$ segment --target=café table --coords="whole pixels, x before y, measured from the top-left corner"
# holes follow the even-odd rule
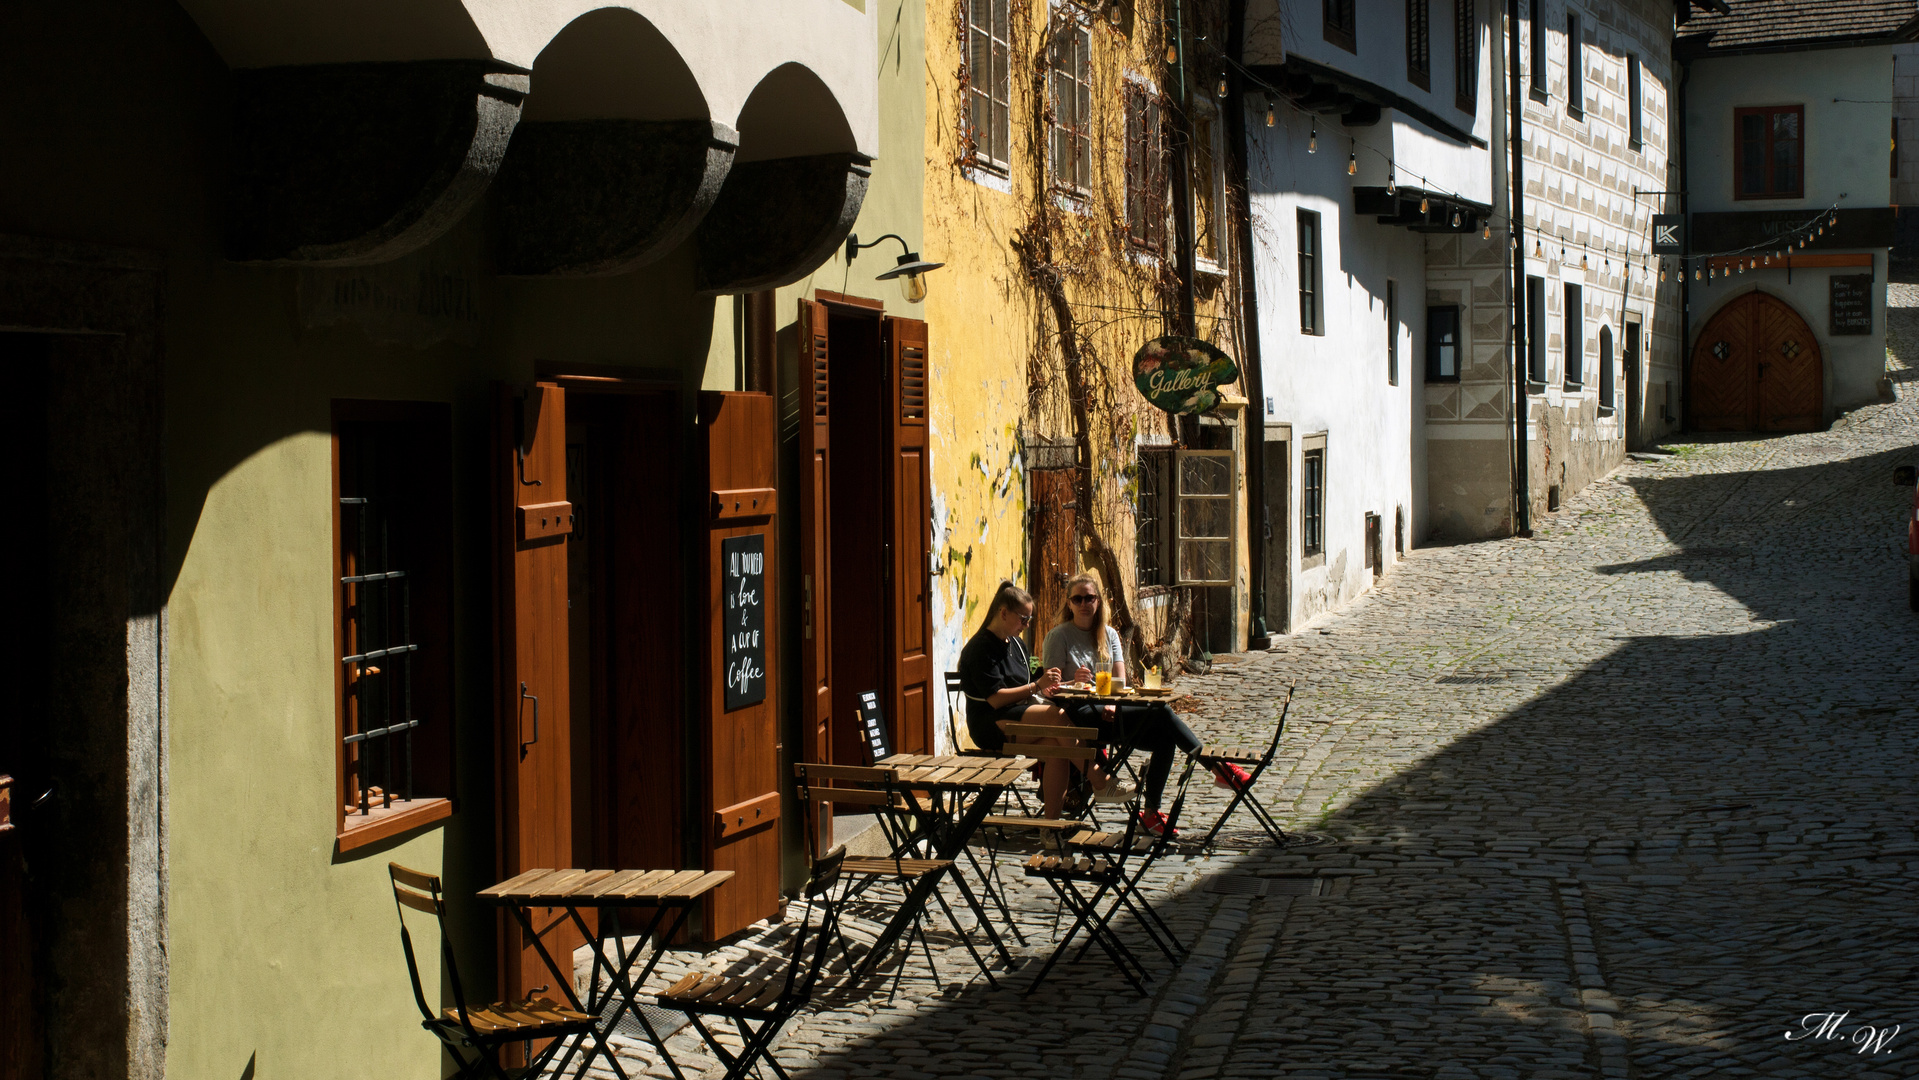
[[[877,763],[879,767],[895,771],[896,780],[889,787],[896,796],[892,812],[906,819],[895,852],[896,857],[929,845],[932,857],[954,861],[956,872],[962,854],[972,861],[966,846],[1007,789],[1038,762],[1028,757],[983,758],[978,756],[894,754]],[[908,926],[913,909],[926,903],[937,881],[930,878],[910,891],[901,911],[882,932],[871,955],[884,955]],[[1000,956],[1004,969],[1012,970],[1015,959],[962,874],[952,875],[970,909]],[[995,897],[1010,922],[1011,915]]]
[[[1170,703],[1175,694],[1173,688],[1157,688],[1129,687],[1105,694],[1098,693],[1089,686],[1065,683],[1054,690],[1050,697],[1058,702],[1094,706],[1138,707]],[[1113,744],[1112,759],[1115,763],[1128,761],[1142,730],[1136,727],[1130,738]]]
[[[585,1052],[576,1075],[583,1078],[595,1055],[603,1055],[616,1075],[627,1078],[605,1039],[624,1013],[631,1010],[677,1079],[683,1075],[635,999],[669,942],[680,930],[694,906],[711,891],[734,876],[734,871],[535,869],[478,892],[479,899],[506,906],[574,1008],[603,1018],[590,1032],[595,1046]],[[593,949],[593,963],[585,1004],[574,989],[570,954],[564,968],[554,959],[541,938],[569,919]],[[621,908],[651,908],[651,913],[637,943],[629,952],[620,916]],[[556,919],[543,930],[534,929],[532,911],[536,908],[560,908],[567,920]],[[576,1038],[552,1072],[562,1076],[583,1040]],[[590,926],[581,912],[595,909],[600,917]],[[635,978],[632,967],[644,955],[646,961]],[[670,915],[672,923],[658,933]],[[600,974],[608,976],[602,990]]]

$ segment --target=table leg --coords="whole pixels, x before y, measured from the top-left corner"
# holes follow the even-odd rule
[[[545,946],[539,933],[534,930],[526,906],[510,903],[509,908],[527,935],[541,959],[560,986],[572,1008],[578,1011],[586,1011],[574,989],[571,973],[562,971]],[[594,1052],[603,1054],[620,1080],[627,1080],[626,1075],[619,1065],[597,1024],[589,1024],[586,1034],[591,1035],[595,1044],[595,1050],[587,1054],[582,1065],[582,1075]],[[563,1072],[581,1043],[576,1036],[556,1072]],[[577,912],[569,906],[567,912],[577,920]],[[550,1058],[553,1048],[549,1048],[546,1055]]]

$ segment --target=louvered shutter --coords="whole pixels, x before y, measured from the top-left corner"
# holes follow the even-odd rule
[[[887,358],[889,425],[889,479],[886,503],[893,525],[888,564],[889,715],[893,718],[897,753],[928,753],[932,747],[932,679],[929,554],[932,516],[929,461],[927,325],[921,321],[887,316],[883,325],[884,352]]]
[[[800,728],[809,742],[801,751],[808,762],[832,763],[831,619],[829,422],[827,309],[821,302],[800,300],[798,326],[802,359],[799,368],[797,435],[799,469],[798,520],[801,603],[800,663]],[[820,851],[830,850],[833,842],[831,806],[821,806],[816,813],[816,836]]]

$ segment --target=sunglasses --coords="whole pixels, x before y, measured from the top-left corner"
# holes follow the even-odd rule
[[[1069,602],[1074,604],[1091,603],[1097,603],[1101,597],[1095,594],[1081,594],[1069,597]]]
[[[1013,614],[1022,626],[1030,624],[1034,618],[1034,614],[1018,614],[1013,612],[1009,609],[1007,614]]]

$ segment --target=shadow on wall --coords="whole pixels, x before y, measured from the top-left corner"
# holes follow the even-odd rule
[[[1919,624],[1904,609],[1893,546],[1837,542],[1869,533],[1832,499],[1860,483],[1886,486],[1888,507],[1906,494],[1888,483],[1892,453],[1804,469],[1645,481],[1640,489],[1682,554],[1594,569],[1599,576],[1677,570],[1710,583],[1777,624],[1754,632],[1624,636],[1611,653],[1564,678],[1529,657],[1530,675],[1550,688],[1368,791],[1316,828],[1345,844],[1300,852],[1352,884],[1329,895],[1281,900],[1226,899],[1190,886],[1161,909],[1189,940],[1206,921],[1227,931],[1215,952],[1188,960],[1181,991],[1206,993],[1212,1004],[1131,998],[1106,964],[1068,965],[1047,988],[1063,1011],[1033,1010],[1018,976],[997,993],[975,986],[906,1023],[824,1056],[815,1075],[863,1074],[936,1046],[965,1047],[989,1076],[1008,1068],[1073,1076],[1120,1061],[1172,1075],[1221,1053],[1220,1076],[1270,1071],[1276,1061],[1326,1077],[1587,1076],[1627,1055],[1643,1076],[1796,1065],[1808,1075],[1841,1075],[1865,1066],[1849,1043],[1782,1040],[1807,1012],[1852,1010],[1849,1023],[1900,1024],[1919,1014],[1912,822],[1919,805],[1901,779],[1919,772],[1913,699]],[[1402,682],[1339,683],[1343,712],[1385,717],[1403,714]],[[1135,1052],[1148,1023],[1186,1031],[1179,1057]],[[1230,1048],[1209,1049],[1191,1035],[1243,1008]],[[1227,870],[1305,873],[1307,866],[1255,850]],[[1802,846],[1850,843],[1859,856],[1806,869]],[[1310,728],[1316,686],[1302,685],[1294,719]],[[1487,690],[1460,686],[1457,711],[1471,715]],[[1629,1016],[1628,1040],[1612,1036],[1614,1012]],[[1658,612],[1665,625],[1684,626],[1685,613]],[[1730,555],[1728,533],[1750,544]],[[1239,964],[1261,962],[1257,982]]]

